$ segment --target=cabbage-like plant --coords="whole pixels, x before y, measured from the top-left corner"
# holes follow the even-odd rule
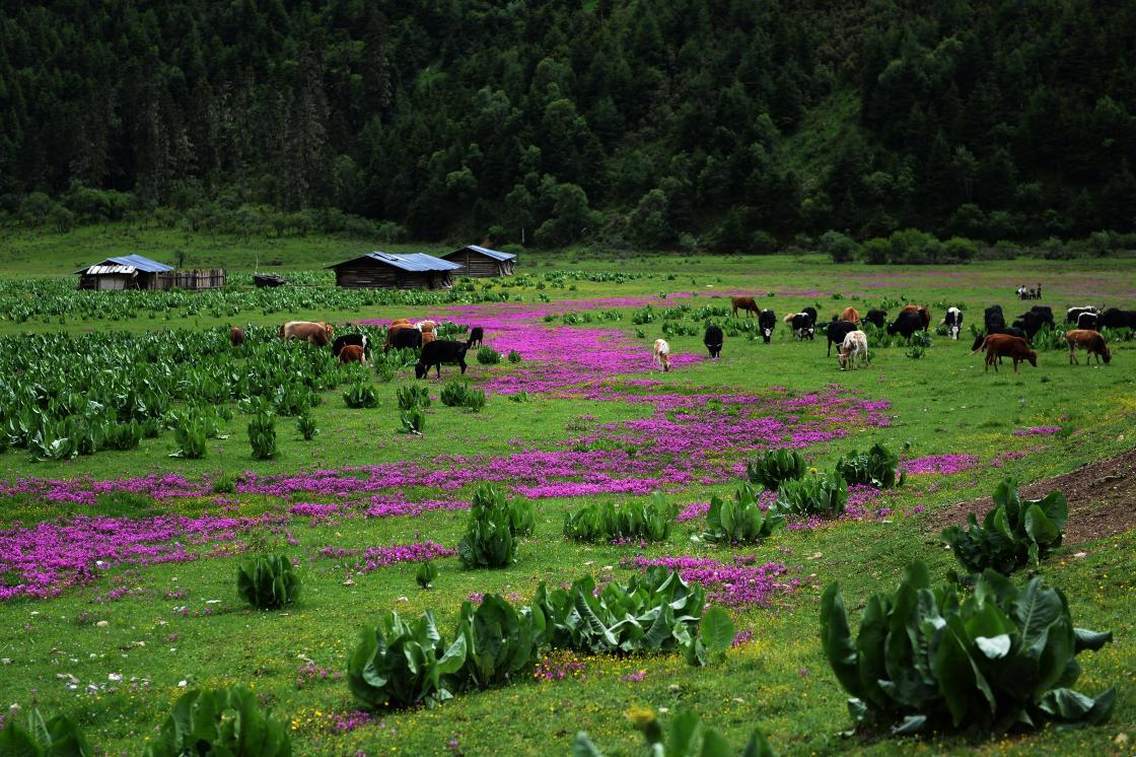
[[[319,429],[315,421],[310,415],[305,412],[297,418],[297,430],[305,441],[309,441],[313,440],[315,436],[319,434]]]
[[[835,469],[848,484],[860,484],[873,486],[882,489],[889,489],[903,483],[904,478],[902,474],[897,477],[899,459],[898,455],[879,443],[875,443],[867,452],[861,453],[854,450],[839,459]]]
[[[143,752],[144,757],[183,757],[187,755],[218,755],[278,757],[289,757],[292,753],[290,736],[286,725],[261,709],[255,694],[242,686],[224,689],[189,691],[178,699],[156,738],[147,744]]]
[[[408,384],[403,386],[398,387],[396,391],[397,399],[400,410],[407,410],[418,407],[425,408],[429,407],[431,403],[428,390],[426,387],[419,384]]]
[[[507,358],[509,362],[514,364],[518,363],[522,361],[522,357],[520,353],[515,350],[511,350],[508,354]]]
[[[535,525],[535,512],[531,501],[523,497],[508,498],[502,488],[493,484],[483,483],[476,488],[471,501],[472,507],[476,509],[488,509],[503,510],[507,512],[510,531],[514,537],[532,535]]]
[[[776,491],[784,481],[800,479],[804,475],[806,468],[804,459],[797,450],[784,449],[768,450],[747,462],[747,476],[752,483],[759,484],[769,491]]]
[[[694,711],[682,709],[663,728],[652,709],[634,708],[628,712],[628,717],[635,728],[642,732],[645,742],[645,754],[656,757],[736,757],[739,753],[745,757],[774,757],[774,753],[761,731],[755,728],[744,748],[740,750],[729,744],[718,731],[704,724]],[[582,730],[577,735],[572,746],[572,757],[604,757],[604,755]]]
[[[434,581],[437,575],[437,569],[432,560],[424,560],[419,566],[416,572],[416,583],[423,589],[431,589]]]
[[[502,357],[500,353],[487,346],[481,346],[477,353],[477,360],[479,364],[488,365],[501,363]]]
[[[401,411],[399,417],[400,426],[398,432],[407,434],[422,435],[426,423],[426,416],[420,407],[413,407],[409,409]]]
[[[352,694],[367,707],[374,709],[385,707],[407,707],[425,704],[431,707],[452,697],[452,691],[461,680],[454,677],[463,667],[466,657],[466,639],[459,634],[451,644],[446,644],[437,628],[432,611],[427,611],[412,624],[404,622],[395,610],[381,615],[377,626],[363,630],[360,640],[348,662],[347,679]]]
[[[517,545],[513,522],[514,518],[512,509],[501,490],[488,484],[482,484],[477,489],[472,500],[470,514],[466,531],[458,546],[458,555],[463,567],[468,569],[481,567],[496,568],[508,567],[515,562]]]
[[[260,413],[253,416],[248,425],[248,434],[253,458],[258,459],[269,459],[277,454],[276,432],[274,417],[266,413]]]
[[[844,512],[847,501],[847,485],[838,472],[827,473],[813,473],[798,480],[784,482],[778,492],[778,498],[774,507],[778,513],[800,515],[838,516]]]
[[[1020,589],[996,571],[986,570],[978,579],[973,593],[961,601],[952,585],[932,588],[926,564],[918,562],[909,565],[895,594],[874,594],[865,605],[857,638],[853,639],[839,586],[833,582],[822,594],[821,627],[823,649],[838,680],[850,695],[849,709],[857,723],[871,730],[889,726],[895,734],[960,730],[1001,733],[1015,727],[1040,728],[1047,722],[1059,724],[1097,724],[1109,719],[1115,700],[1115,688],[1092,698],[1071,689],[1082,669],[1075,658],[1082,650],[1097,650],[1111,640],[1111,634],[1074,628],[1065,596],[1036,576]]]
[[[981,526],[972,512],[968,516],[968,526],[965,531],[957,525],[943,530],[942,538],[951,548],[960,564],[970,573],[978,573],[990,568],[1006,575],[1028,564],[1035,565],[1061,544],[1068,513],[1066,499],[1060,491],[1053,491],[1041,500],[1021,500],[1017,482],[1007,478],[999,484],[993,494],[994,508],[988,512]]]
[[[451,379],[442,386],[439,396],[442,403],[449,407],[455,407],[464,405],[469,391],[469,382],[465,380]]]
[[[706,541],[745,544],[757,544],[769,537],[775,530],[784,526],[785,520],[784,515],[774,512],[764,513],[759,506],[756,491],[746,482],[738,486],[732,499],[724,499],[716,495],[712,496],[707,517],[707,530],[701,534],[699,538]]]
[[[565,536],[576,541],[591,542],[603,542],[615,539],[640,539],[648,541],[665,541],[670,535],[678,509],[676,504],[670,502],[659,492],[654,492],[649,502],[635,502],[616,504],[609,502],[596,503],[582,507],[566,515],[564,529]]]
[[[351,385],[343,395],[345,403],[347,407],[356,409],[365,408],[374,408],[378,406],[378,399],[374,389],[369,383],[358,382]]]
[[[120,450],[132,450],[138,447],[143,434],[142,428],[138,422],[132,420],[124,423],[109,422],[104,425],[102,433],[102,445],[103,449]]]
[[[467,601],[462,604],[457,634],[465,639],[466,655],[464,664],[458,675],[464,687],[482,689],[520,679],[533,666],[546,631],[545,619],[539,608],[522,607],[517,609],[500,596],[489,594],[483,597],[479,606]]]
[[[294,603],[299,596],[301,585],[300,579],[288,557],[284,555],[262,555],[241,563],[238,567],[237,586],[238,594],[254,607],[261,609],[278,609]]]
[[[45,721],[37,709],[33,708],[22,717],[15,713],[11,714],[0,733],[0,755],[16,755],[30,757],[87,757],[94,754],[78,726],[66,716],[59,715]]]

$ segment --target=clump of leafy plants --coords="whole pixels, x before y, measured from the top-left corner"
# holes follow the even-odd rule
[[[398,404],[400,410],[407,410],[418,407],[423,408],[428,408],[431,403],[427,387],[417,384],[407,384],[397,388],[396,393]]]
[[[500,353],[487,346],[481,346],[477,353],[477,360],[479,364],[486,365],[499,364],[503,358]]]
[[[490,484],[481,484],[475,492],[471,502],[470,514],[465,534],[459,543],[458,552],[459,559],[464,568],[505,568],[516,562],[518,527],[523,530],[526,525],[531,533],[532,515],[531,504],[524,500],[525,504],[511,504],[501,489]]]
[[[425,414],[421,408],[416,406],[409,409],[400,411],[399,418],[399,432],[402,433],[422,436],[426,423],[426,418]]]
[[[416,583],[423,589],[429,589],[433,588],[433,582],[437,576],[437,569],[432,560],[426,560],[421,562],[416,572]]]
[[[769,450],[747,462],[747,476],[751,483],[759,484],[769,491],[777,491],[783,482],[800,479],[804,475],[806,468],[804,459],[797,450],[783,449]]]
[[[807,475],[798,480],[784,482],[778,493],[778,497],[774,507],[778,513],[808,516],[812,515],[832,517],[842,514],[845,510],[848,495],[846,483],[838,472],[820,472]]]
[[[670,535],[678,509],[677,505],[669,501],[659,492],[655,492],[648,502],[631,502],[619,504],[604,502],[587,505],[567,514],[564,527],[564,535],[571,540],[586,542],[605,542],[615,539],[641,539],[647,541],[665,541]]]
[[[718,731],[704,724],[698,715],[692,710],[680,710],[664,727],[659,721],[654,710],[636,707],[628,711],[627,716],[634,727],[642,733],[645,741],[645,754],[657,757],[734,757],[740,753],[745,757],[774,757],[774,753],[761,731],[755,728],[742,751],[730,745]],[[605,757],[582,730],[577,734],[572,747],[573,757]]]
[[[464,407],[475,412],[480,411],[486,403],[486,396],[483,390],[472,388],[467,380],[454,379],[446,383],[441,390],[440,397],[443,404],[453,407],[455,406]]]
[[[507,358],[509,362],[514,364],[518,363],[522,361],[522,357],[520,353],[515,350],[511,350],[508,354]]]
[[[297,417],[297,430],[305,441],[311,441],[320,433],[315,420],[306,412]]]
[[[252,606],[258,609],[279,609],[294,603],[299,596],[301,585],[300,579],[288,557],[284,555],[262,555],[241,563],[238,567],[237,586],[238,594]]]
[[[109,423],[104,426],[102,434],[102,448],[116,450],[131,450],[137,448],[143,435],[142,426],[137,422],[132,420],[125,423]]]
[[[1068,513],[1067,502],[1062,492],[1053,491],[1041,500],[1021,500],[1016,480],[1006,479],[997,486],[993,494],[994,508],[988,512],[980,526],[973,512],[969,514],[966,531],[956,525],[943,530],[942,538],[950,547],[960,564],[970,573],[979,573],[990,568],[1006,575],[1026,565],[1036,565],[1061,544]]]
[[[489,594],[483,597],[478,606],[468,601],[462,603],[458,625],[457,635],[465,640],[466,657],[458,676],[461,680],[462,688],[481,689],[502,685],[520,678],[532,668],[544,639],[546,628],[545,618],[539,609],[527,607],[515,608],[501,596]]]
[[[170,456],[188,459],[200,459],[206,455],[207,421],[201,416],[191,411],[179,417],[174,428],[175,442],[179,448]]]
[[[910,564],[896,593],[872,595],[863,612],[858,635],[853,641],[839,585],[833,582],[822,595],[821,624],[823,649],[837,678],[851,696],[848,708],[859,726],[871,731],[887,727],[895,734],[968,730],[999,734],[1014,727],[1039,728],[1048,722],[1060,725],[1100,724],[1109,718],[1115,701],[1115,689],[1109,689],[1094,699],[1071,689],[1082,670],[1075,657],[1084,650],[1097,650],[1111,640],[1111,633],[1099,633],[1074,627],[1065,596],[1036,577],[1020,588],[996,571],[986,570],[978,579],[973,593],[961,600],[951,585],[932,588],[925,563]]]
[[[255,694],[242,686],[216,690],[192,690],[181,696],[155,739],[146,745],[143,757],[181,757],[185,755],[262,755],[266,757],[289,757],[292,753],[290,736],[286,725],[262,710]]]
[[[33,708],[22,717],[15,713],[10,714],[0,734],[0,754],[33,757],[51,757],[69,755],[84,757],[94,754],[78,726],[70,719],[60,714],[45,721],[39,711]]]
[[[345,391],[343,395],[346,406],[353,409],[374,408],[378,406],[378,399],[373,386],[367,383],[359,381],[353,384]]]
[[[880,443],[875,443],[867,452],[861,453],[854,450],[840,458],[836,465],[836,472],[849,484],[860,484],[873,486],[882,489],[889,489],[902,484],[904,480],[903,474],[897,474],[899,456]]]
[[[237,480],[236,475],[222,471],[214,480],[212,487],[212,492],[216,494],[230,494],[235,493]]]
[[[702,540],[712,542],[747,544],[757,544],[769,537],[775,530],[784,526],[785,520],[784,515],[774,512],[764,513],[759,506],[757,494],[751,485],[744,483],[738,486],[732,499],[724,499],[716,495],[712,496],[707,516],[707,530],[698,537]]]
[[[249,422],[247,430],[253,458],[258,459],[270,459],[278,453],[274,417],[267,413],[257,413]]]

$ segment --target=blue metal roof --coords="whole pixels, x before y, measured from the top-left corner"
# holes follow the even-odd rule
[[[403,270],[412,272],[435,271],[449,271],[459,269],[460,265],[423,253],[390,253],[379,251],[375,251],[356,258],[329,266],[327,268],[335,268],[354,261],[366,258],[390,265]]]
[[[143,256],[135,254],[111,257],[93,265],[101,265],[114,264],[133,267],[139,271],[151,273],[173,271],[174,267],[159,263]],[[85,272],[90,266],[80,269],[80,272]]]
[[[449,254],[455,254],[467,249],[477,252],[498,261],[506,261],[515,259],[517,257],[515,254],[507,253],[491,249],[476,245],[469,245]]]

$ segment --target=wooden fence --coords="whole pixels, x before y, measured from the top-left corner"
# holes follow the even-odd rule
[[[217,268],[213,269],[191,270],[185,271],[179,270],[158,273],[157,289],[171,289],[175,288],[187,290],[200,290],[225,287],[226,279],[226,273],[224,269]]]

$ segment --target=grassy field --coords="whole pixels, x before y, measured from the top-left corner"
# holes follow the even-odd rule
[[[739,745],[757,725],[780,754],[891,753],[1105,754],[1130,751],[1117,734],[1136,740],[1136,617],[1130,605],[1136,532],[1128,531],[1062,547],[1039,571],[1067,594],[1076,625],[1115,632],[1114,643],[1079,658],[1085,670],[1076,688],[1092,695],[1116,685],[1119,702],[1106,726],[975,741],[964,737],[866,740],[840,735],[851,726],[843,693],[822,655],[819,639],[819,592],[839,580],[855,622],[870,593],[893,590],[909,560],[926,559],[937,582],[955,565],[927,521],[940,509],[988,494],[1005,475],[1032,482],[1132,448],[1135,343],[1118,344],[1109,367],[1070,366],[1063,351],[1042,352],[1038,368],[985,373],[969,342],[937,337],[922,359],[910,359],[902,346],[878,350],[867,370],[840,372],[821,342],[794,342],[781,323],[771,345],[729,337],[721,361],[708,361],[697,335],[670,339],[681,365],[667,375],[651,370],[650,343],[661,334],[662,319],[636,326],[631,317],[643,307],[720,304],[723,293],[751,292],[780,315],[814,303],[824,318],[850,304],[864,309],[885,300],[927,303],[938,319],[947,305],[962,305],[970,325],[995,301],[1015,315],[1014,287],[1041,281],[1055,310],[1087,301],[1130,308],[1136,297],[1136,265],[1130,262],[1015,262],[946,269],[833,266],[818,256],[750,258],[641,255],[619,260],[592,254],[524,255],[520,271],[536,272],[530,286],[512,288],[510,304],[377,307],[364,312],[300,310],[293,315],[338,321],[428,316],[503,324],[517,331],[487,328],[486,343],[510,347],[517,338],[557,339],[571,329],[598,347],[626,354],[613,371],[509,401],[501,389],[513,374],[552,370],[534,344],[519,365],[471,366],[471,380],[488,389],[489,403],[476,415],[440,405],[434,380],[424,436],[399,435],[395,391],[414,374],[376,384],[378,409],[349,410],[337,389],[311,412],[322,432],[311,443],[301,440],[290,419],[278,419],[279,454],[268,462],[251,459],[245,427],[249,417],[237,411],[200,461],[169,458],[175,443],[168,432],[130,452],[102,452],[68,461],[34,463],[24,449],[0,453],[0,480],[51,479],[81,491],[84,477],[104,481],[174,473],[195,484],[246,471],[262,478],[354,466],[400,466],[453,480],[469,470],[517,487],[559,482],[554,471],[507,479],[519,459],[540,452],[564,461],[582,438],[617,435],[664,443],[667,432],[698,442],[694,422],[668,415],[654,395],[689,395],[695,411],[717,419],[707,397],[733,397],[743,416],[774,417],[801,440],[817,427],[841,432],[801,444],[810,465],[828,469],[842,452],[880,440],[909,460],[935,455],[973,455],[959,473],[911,475],[906,486],[871,503],[863,514],[777,534],[756,549],[715,548],[690,542],[702,519],[678,524],[668,544],[581,546],[562,537],[564,514],[594,501],[636,499],[619,491],[535,498],[538,524],[510,570],[462,571],[455,557],[441,559],[434,591],[417,589],[412,562],[361,572],[359,549],[431,540],[453,549],[465,528],[466,511],[441,509],[396,518],[367,516],[370,499],[469,501],[470,484],[448,489],[423,484],[350,494],[240,492],[163,497],[134,512],[57,501],[39,494],[13,494],[0,500],[0,531],[64,523],[76,515],[247,519],[207,538],[186,540],[187,561],[147,564],[121,553],[55,597],[0,600],[0,702],[71,714],[106,754],[137,753],[187,687],[245,684],[290,725],[297,754],[566,754],[577,731],[584,730],[609,754],[636,754],[638,737],[621,715],[631,706],[692,710]],[[390,608],[409,618],[431,607],[447,632],[470,594],[498,592],[527,603],[541,580],[553,586],[586,574],[624,579],[635,571],[624,563],[635,556],[750,556],[783,564],[795,588],[773,594],[769,606],[731,606],[734,623],[753,636],[710,667],[691,669],[678,657],[551,657],[544,668],[563,671],[562,681],[539,676],[490,691],[462,695],[435,709],[382,712],[355,728],[341,726],[357,710],[341,673],[361,630]],[[0,272],[9,277],[55,276],[119,250],[144,252],[166,244],[189,249],[189,264],[251,269],[253,253],[281,260],[281,269],[311,269],[370,247],[340,240],[211,240],[113,228],[43,238],[9,238]],[[645,441],[639,460],[659,461],[651,482],[682,506],[733,490],[736,465],[769,440],[755,439],[732,449],[691,452],[690,462],[654,453]],[[250,611],[235,594],[236,564],[244,554],[268,547],[284,552],[300,564],[305,589],[297,606],[277,613]],[[2,332],[168,329],[168,321],[141,318],[109,323],[88,321],[0,323]],[[173,323],[199,330],[232,322],[278,324],[282,314],[245,310]],[[622,283],[577,280],[536,288],[544,272],[565,269],[638,274]],[[858,411],[833,421],[832,403],[883,402],[884,426]],[[323,519],[294,514],[294,503],[344,503],[342,513]],[[617,311],[620,319],[566,326],[559,313]],[[650,420],[665,418],[674,428],[651,437]],[[816,394],[825,400],[791,411],[792,401]],[[677,475],[704,464],[706,475]]]

